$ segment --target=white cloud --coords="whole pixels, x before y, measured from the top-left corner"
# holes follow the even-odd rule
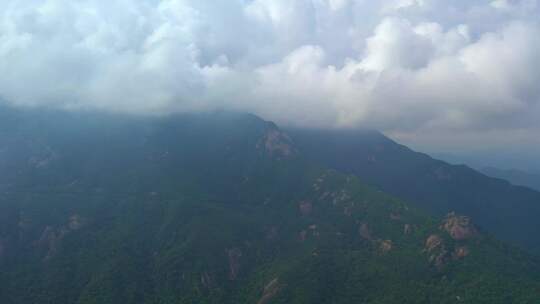
[[[57,0],[7,0],[0,4],[0,96],[14,104],[49,105],[72,108],[93,108],[132,113],[156,113],[224,108],[251,111],[282,123],[322,127],[372,127],[410,138],[429,132],[443,134],[457,131],[476,135],[495,130],[508,133],[532,134],[539,129],[540,73],[540,7],[537,0],[456,1],[440,0],[392,0],[384,1],[350,0],[115,0],[106,2],[95,0],[79,1]]]

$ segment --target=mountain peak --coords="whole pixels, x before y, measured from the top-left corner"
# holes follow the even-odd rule
[[[362,182],[359,178],[305,158],[307,150],[298,148],[295,136],[291,138],[276,126],[254,115],[219,114],[189,114],[147,119],[90,117],[82,122],[72,117],[55,116],[53,123],[43,118],[38,125],[17,120],[25,132],[4,132],[0,156],[0,188],[9,190],[0,191],[0,291],[4,303],[142,303],[317,303],[416,303],[420,298],[443,304],[450,294],[459,294],[472,303],[502,299],[531,304],[539,284],[532,259],[523,257],[519,251],[501,250],[502,244],[489,238],[474,238],[481,235],[468,217],[450,214],[441,221],[431,217],[402,201]],[[368,152],[379,160],[369,166],[388,163],[385,153],[392,152],[392,146],[377,134]],[[36,155],[48,155],[48,146],[56,154],[44,168],[27,161]],[[331,156],[345,161],[342,154],[336,153]],[[478,285],[486,286],[480,290],[468,291]],[[351,157],[366,157],[352,153]]]
[[[257,149],[262,149],[272,157],[283,158],[290,158],[298,153],[297,149],[295,148],[291,139],[287,134],[283,132],[272,123],[257,144]]]

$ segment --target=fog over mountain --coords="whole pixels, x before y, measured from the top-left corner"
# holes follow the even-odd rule
[[[0,0],[0,304],[120,304],[327,304],[466,303],[485,304],[540,303],[540,32],[540,0]]]
[[[123,0],[107,1],[29,0],[25,1],[7,0],[0,3],[0,95],[8,103],[24,106],[48,106],[75,109],[100,109],[117,112],[147,114],[222,109],[252,112],[279,123],[311,127],[366,127],[378,129],[404,142],[434,150],[503,149],[517,145],[534,149],[539,148],[540,80],[540,5],[538,0],[455,1],[425,0],[366,1],[362,0]]]

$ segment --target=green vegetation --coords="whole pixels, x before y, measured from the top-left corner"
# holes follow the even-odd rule
[[[540,213],[540,192],[513,185],[505,181],[489,177],[463,165],[452,165],[432,158],[427,155],[413,151],[406,147],[398,144],[376,131],[341,130],[288,130],[303,155],[314,161],[344,173],[353,174],[374,187],[405,200],[411,205],[439,217],[453,211],[472,217],[479,226],[500,239],[525,249],[533,253],[540,253]]]
[[[143,303],[148,304],[191,303],[487,303],[537,303],[540,298],[540,274],[538,260],[479,232],[462,217],[435,219],[393,197],[367,186],[355,177],[330,170],[306,160],[290,140],[274,125],[252,116],[222,113],[185,115],[156,119],[143,119],[54,113],[36,114],[9,113],[10,120],[1,120],[0,192],[0,293],[3,303]]]

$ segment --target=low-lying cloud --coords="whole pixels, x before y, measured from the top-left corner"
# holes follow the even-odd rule
[[[432,138],[453,133],[476,134],[477,138],[500,131],[504,134],[532,134],[528,144],[539,144],[534,136],[540,127],[540,2],[536,0],[455,1],[445,0],[398,0],[378,1],[356,0],[125,0],[102,1],[33,0],[0,2],[0,96],[14,105],[43,105],[75,109],[84,108],[142,114],[221,109],[250,111],[281,123],[312,127],[366,127],[379,129],[410,140],[427,133]],[[485,139],[496,143],[492,135]]]

